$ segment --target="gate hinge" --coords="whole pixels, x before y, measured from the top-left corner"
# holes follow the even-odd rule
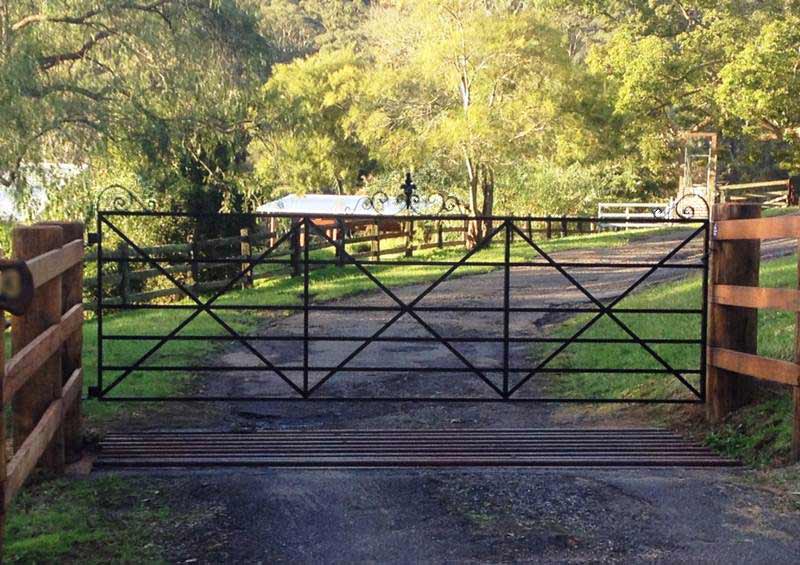
[[[88,234],[87,245],[91,246],[95,245],[99,243],[99,234],[96,232],[89,232]]]

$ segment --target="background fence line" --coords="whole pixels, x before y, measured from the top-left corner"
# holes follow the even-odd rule
[[[343,218],[332,225],[330,220],[321,222],[334,243],[325,241],[309,247],[310,251],[336,249],[336,256],[342,266],[344,262],[339,251],[345,246],[368,244],[368,249],[351,251],[351,255],[358,259],[366,258],[379,262],[385,257],[400,255],[411,258],[418,251],[469,245],[469,222],[463,221],[448,225],[446,219],[435,223],[432,230],[425,232],[419,228],[423,222],[409,221],[399,226],[394,222],[382,222],[378,219],[348,222]],[[201,272],[215,262],[207,257],[218,251],[219,266],[236,262],[243,270],[247,263],[288,231],[279,227],[277,217],[264,217],[265,225],[256,229],[240,228],[240,235],[141,248],[152,257],[161,257],[174,263],[164,268],[171,274],[183,275],[187,277],[193,290],[201,292],[211,291],[224,287],[229,277],[201,277]],[[104,303],[108,305],[124,305],[149,302],[160,299],[179,299],[184,297],[184,293],[172,285],[167,288],[133,291],[134,285],[145,286],[147,282],[162,277],[163,273],[145,262],[123,242],[112,252],[105,252],[104,261],[117,262],[117,272],[104,273]],[[530,237],[538,233],[547,239],[572,235],[593,233],[598,230],[598,223],[555,216],[548,216],[539,222],[528,221],[525,229]],[[291,238],[287,251],[271,256],[276,261],[286,260],[286,266],[277,265],[270,271],[250,274],[243,281],[243,286],[251,286],[257,280],[290,274],[298,277],[301,273],[300,260],[304,246],[301,233],[297,238]],[[96,277],[92,275],[83,280],[87,310],[96,310]],[[86,262],[97,263],[96,251],[86,255]],[[394,242],[390,247],[381,242]],[[146,268],[135,268],[141,264]]]

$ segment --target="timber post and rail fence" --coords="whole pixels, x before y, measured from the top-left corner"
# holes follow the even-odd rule
[[[791,448],[791,461],[800,460],[800,289],[759,287],[760,245],[763,240],[788,238],[800,240],[800,216],[761,217],[761,206],[753,204],[720,204],[715,206],[712,234],[712,266],[709,293],[710,311],[708,333],[707,413],[711,422],[720,422],[731,413],[753,401],[755,389],[754,379],[789,388],[793,407],[791,422],[792,433]],[[757,354],[758,310],[774,310],[795,313],[794,359],[790,361],[768,358]],[[798,273],[800,276],[800,258],[798,258]]]
[[[1,289],[0,294],[0,316],[5,328],[5,311],[13,314],[10,329],[11,357],[5,360],[5,339],[0,340],[0,405],[10,418],[0,418],[0,435],[3,439],[3,452],[0,458],[0,556],[5,534],[6,513],[15,496],[33,470],[39,465],[55,475],[63,474],[66,463],[79,458],[82,446],[80,405],[83,379],[82,358],[83,323],[82,288],[84,253],[84,224],[63,222],[20,226],[13,229],[13,259],[0,262]],[[5,427],[8,422],[13,427],[8,435]]]

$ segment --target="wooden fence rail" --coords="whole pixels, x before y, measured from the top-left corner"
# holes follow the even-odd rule
[[[0,553],[4,536],[5,512],[35,466],[40,465],[55,473],[62,473],[66,462],[78,455],[81,445],[80,418],[80,402],[83,375],[81,361],[83,314],[81,299],[84,254],[83,225],[79,223],[53,223],[16,227],[12,233],[14,262],[2,263],[2,295],[0,299],[0,318],[5,321],[5,310],[12,311],[11,335],[12,357],[5,360],[5,340],[0,340],[0,405],[5,410],[10,404],[13,439],[11,451],[7,446],[5,418],[0,418],[0,435],[3,439],[3,452],[0,458]]]
[[[800,457],[800,289],[759,288],[760,241],[769,239],[788,238],[800,239],[800,217],[792,216],[761,218],[761,206],[751,204],[723,204],[715,206],[713,234],[713,260],[711,272],[707,393],[709,418],[717,423],[731,412],[751,401],[754,390],[753,378],[790,387],[793,403],[791,458],[796,462]],[[757,337],[758,313],[762,308],[796,313],[795,359],[790,361],[767,358],[757,354]]]
[[[332,242],[319,240],[309,247],[310,251],[368,244],[368,249],[351,249],[350,254],[355,258],[379,262],[383,257],[400,255],[411,258],[418,251],[469,245],[469,226],[467,222],[452,223],[440,222],[422,227],[420,222],[410,221],[399,227],[369,220],[361,223],[348,223],[347,227],[340,225],[326,229]],[[272,220],[266,227],[253,230],[242,228],[239,235],[177,244],[145,247],[141,250],[153,257],[169,258],[173,264],[163,267],[170,274],[185,277],[191,289],[204,293],[227,285],[227,278],[201,277],[201,270],[223,267],[227,262],[213,263],[213,257],[229,260],[240,260],[242,271],[256,257],[285,233],[278,228],[278,222]],[[166,288],[152,288],[152,283],[163,277],[163,272],[155,268],[122,242],[115,250],[104,252],[104,260],[118,263],[116,272],[104,272],[103,280],[109,287],[105,289],[104,303],[110,306],[149,302],[160,299],[181,299],[185,294],[173,286]],[[530,237],[540,234],[547,239],[594,232],[598,228],[594,223],[549,216],[537,223],[530,221],[523,227]],[[286,249],[273,254],[269,259],[286,261],[286,265],[275,265],[269,270],[253,273],[242,280],[243,286],[250,286],[259,279],[300,273],[299,261],[305,244],[301,235],[288,240]],[[92,276],[83,281],[87,310],[95,309],[96,277]],[[339,250],[335,253],[340,265],[347,263]],[[96,262],[96,252],[86,255],[86,262]]]

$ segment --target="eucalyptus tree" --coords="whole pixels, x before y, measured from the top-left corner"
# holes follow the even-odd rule
[[[496,179],[526,156],[551,152],[559,137],[559,117],[562,103],[571,97],[569,55],[561,32],[552,26],[541,12],[523,2],[478,0],[390,1],[375,11],[364,29],[370,62],[365,101],[355,122],[363,142],[375,149],[383,162],[412,169],[433,161],[451,174],[454,181],[465,187],[471,214],[490,215],[494,207]]]

